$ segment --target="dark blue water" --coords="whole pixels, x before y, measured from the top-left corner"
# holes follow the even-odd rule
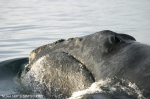
[[[144,43],[149,44],[150,32],[149,34],[150,28],[150,0],[92,0],[37,0],[1,0],[0,3],[0,61],[13,58],[20,57],[27,57],[32,50],[40,46],[45,44],[50,43],[61,38],[65,39],[71,37],[81,36],[91,34],[98,31],[108,29],[116,32],[129,34],[133,36],[140,42]]]

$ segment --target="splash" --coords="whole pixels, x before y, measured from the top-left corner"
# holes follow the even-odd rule
[[[37,61],[31,66],[32,68],[26,73],[22,73],[21,79],[21,83],[20,81],[22,88],[21,93],[36,94],[41,94],[45,96],[45,98],[60,99],[65,99],[69,97],[70,97],[73,92],[85,89],[89,87],[93,82],[93,78],[91,78],[91,74],[90,73],[85,67],[83,64],[76,60],[72,57],[68,57],[66,58],[65,53],[57,54],[55,52],[54,56],[52,55],[53,54],[44,56]],[[61,62],[67,62],[63,65],[62,65],[63,63]],[[60,57],[62,58],[58,58],[58,56]],[[56,58],[54,57],[55,55],[56,57]],[[64,59],[62,60],[59,59]],[[64,56],[65,58],[63,58]],[[28,67],[27,65],[26,67]]]
[[[134,84],[130,82],[123,79],[114,78],[112,79],[99,80],[98,82],[93,82],[90,77],[89,71],[86,70],[85,66],[81,63],[72,58],[63,56],[67,54],[58,54],[58,56],[55,52],[56,59],[52,54],[44,56],[34,63],[31,69],[26,73],[22,73],[21,78],[21,83],[20,81],[21,86],[20,93],[34,95],[39,94],[44,96],[43,99],[88,99],[89,97],[92,99],[147,99],[143,96],[143,92]],[[64,63],[61,62],[67,62],[67,65],[62,65],[64,66],[60,65]],[[65,60],[61,61],[60,62],[59,58]],[[71,58],[71,61],[67,61],[70,60]],[[28,67],[28,66],[29,65],[25,66]]]
[[[90,97],[90,98],[95,99],[147,99],[142,95],[142,91],[140,91],[138,87],[134,84],[131,83],[131,82],[123,80],[122,78],[122,80],[116,78],[112,79],[100,80],[99,81],[94,83],[87,89],[80,91],[74,92],[70,98],[67,99],[86,99]],[[96,98],[97,97],[99,98]]]

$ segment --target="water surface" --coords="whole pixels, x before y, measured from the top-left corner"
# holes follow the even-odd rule
[[[150,27],[150,1],[148,0],[90,0],[34,0],[1,0],[0,5],[0,61],[13,58],[22,57],[28,57],[30,52],[37,47],[49,43],[51,43],[56,40],[63,38],[65,39],[71,37],[77,37],[90,34],[102,30],[111,30],[120,33],[126,33],[135,37],[138,41],[144,43],[149,44],[150,33],[149,35]]]

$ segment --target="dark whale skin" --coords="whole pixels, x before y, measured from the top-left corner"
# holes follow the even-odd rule
[[[5,60],[7,61],[0,62],[0,79],[5,79],[11,77],[15,77],[19,72],[20,70],[21,72],[21,68],[23,68],[25,64],[29,63],[28,62],[28,58],[14,58],[16,59]]]
[[[52,60],[54,57],[54,62],[55,61],[57,60],[57,57],[55,58],[55,54],[56,52],[57,56],[61,55],[61,56],[59,62],[60,63],[60,61],[65,68],[67,65],[66,61],[74,62],[75,63],[73,64],[78,66],[78,63],[80,63],[84,66],[85,74],[84,76],[89,76],[89,75],[93,78],[91,79],[93,80],[86,83],[96,82],[94,81],[104,80],[108,78],[113,78],[115,77],[119,79],[124,79],[136,84],[138,88],[143,91],[145,97],[146,97],[150,98],[150,52],[150,45],[143,44],[136,41],[135,38],[129,35],[125,34],[119,34],[109,30],[105,30],[103,31],[97,32],[93,34],[81,37],[71,38],[70,38],[66,40],[61,39],[51,44],[47,44],[40,47],[34,50],[30,53],[29,60],[29,64],[23,71],[19,72],[22,65],[27,63],[28,59],[28,58],[19,59],[2,62],[0,64],[0,68],[1,74],[0,78],[4,78],[3,74],[7,77],[12,74],[13,76],[19,73],[19,78],[21,74],[26,74],[34,67],[36,67],[35,63],[40,59],[45,56],[48,55],[54,55],[49,58],[46,58]],[[3,70],[5,64],[7,69],[10,71],[10,74],[5,73]],[[63,58],[61,58],[62,57],[66,57],[67,60],[63,63]],[[13,62],[17,64],[17,68],[16,65],[6,65],[12,63]],[[57,66],[58,64],[58,67],[54,67],[54,68],[58,68],[60,64],[56,63]],[[90,74],[85,73],[88,71]],[[46,60],[48,64],[49,60]],[[94,98],[94,96],[99,96],[97,95],[93,95]],[[71,59],[69,58],[72,57]]]
[[[11,59],[1,62],[0,63],[0,99],[17,99],[12,97],[7,97],[7,95],[11,95],[12,93],[14,94],[18,94],[18,92],[16,91],[18,87],[18,84],[16,84],[17,80],[15,80],[16,75],[17,76],[20,76],[21,72],[22,72],[22,70],[24,67],[28,62],[28,58],[14,58],[16,59]]]
[[[48,44],[40,47],[34,50],[30,53],[28,70],[30,70],[35,62],[41,57],[51,53],[60,52],[64,52],[72,56],[77,60],[81,62],[82,64],[86,66],[87,69],[91,72],[93,77],[95,81],[99,81],[101,79],[112,78],[116,77],[120,79],[123,79],[128,80],[132,83],[134,83],[142,90],[148,95],[150,91],[150,64],[149,66],[150,60],[149,62],[150,56],[150,46],[145,44],[142,44],[136,41],[135,38],[129,35],[125,34],[119,34],[109,30],[105,30],[103,31],[97,32],[93,34],[81,37],[73,38],[66,40],[61,39],[51,44]]]

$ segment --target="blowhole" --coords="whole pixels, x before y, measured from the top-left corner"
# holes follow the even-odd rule
[[[115,35],[115,42],[116,44],[121,42],[121,40],[117,37]]]

